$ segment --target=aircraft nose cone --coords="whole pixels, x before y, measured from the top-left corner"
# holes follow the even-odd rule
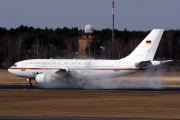
[[[8,71],[9,72],[12,74],[17,75],[19,75],[19,72],[14,70],[13,68],[9,68]]]
[[[8,70],[8,72],[12,73],[10,74],[15,74],[15,71],[10,67]]]
[[[9,67],[8,72],[13,73],[11,71],[11,67],[10,69]]]

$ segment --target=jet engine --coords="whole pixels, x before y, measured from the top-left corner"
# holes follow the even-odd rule
[[[54,83],[60,81],[60,80],[62,76],[58,76],[57,74],[38,74],[35,79],[37,84],[48,83]]]

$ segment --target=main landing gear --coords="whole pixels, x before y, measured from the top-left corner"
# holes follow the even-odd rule
[[[27,78],[28,83],[27,86],[31,87],[32,86],[31,79],[29,78]]]

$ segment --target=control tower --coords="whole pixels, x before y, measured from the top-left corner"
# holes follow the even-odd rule
[[[93,29],[92,25],[88,24],[85,26],[80,38],[78,40],[78,53],[79,57],[83,59],[87,58],[86,51],[86,50],[89,46],[91,43],[93,39],[93,35],[92,32],[93,34]]]

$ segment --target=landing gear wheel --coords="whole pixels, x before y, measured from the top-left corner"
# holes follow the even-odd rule
[[[27,86],[31,87],[32,85],[32,83],[28,83]]]

